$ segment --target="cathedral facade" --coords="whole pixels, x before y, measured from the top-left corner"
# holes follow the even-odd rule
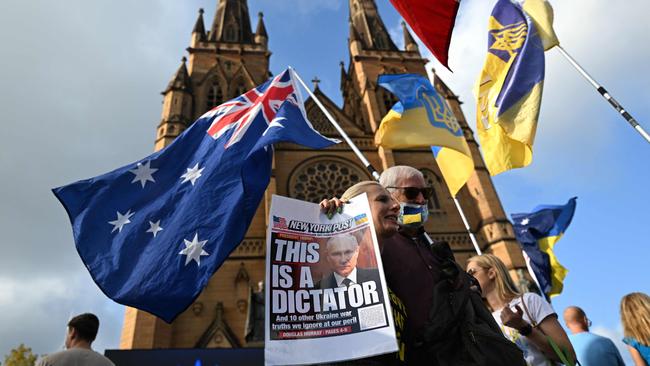
[[[171,324],[143,311],[127,307],[120,345],[121,349],[190,348],[234,348],[263,346],[263,331],[255,320],[256,292],[265,275],[265,239],[271,195],[275,194],[315,202],[327,197],[338,196],[355,182],[373,179],[344,142],[324,150],[314,150],[291,144],[276,144],[271,182],[243,241],[220,268],[195,302]],[[338,106],[315,85],[313,92],[368,159],[379,171],[394,165],[409,165],[420,169],[435,192],[429,200],[430,216],[425,228],[432,238],[447,241],[454,251],[457,260],[462,266],[475,250],[430,149],[387,150],[374,146],[374,134],[382,118],[397,100],[391,94],[377,85],[377,77],[382,74],[411,73],[426,75],[425,64],[429,61],[422,57],[417,45],[407,28],[403,25],[404,49],[399,49],[391,38],[379,14],[374,0],[349,0],[349,62],[340,64],[340,85],[344,105]],[[270,75],[269,62],[271,54],[268,45],[269,36],[261,12],[253,33],[247,0],[218,0],[217,10],[210,27],[206,29],[202,9],[192,31],[188,54],[163,92],[163,109],[155,140],[155,150],[163,148],[206,111],[266,81]],[[447,99],[463,130],[474,160],[475,171],[457,196],[481,250],[497,254],[517,278],[524,278],[525,262],[491,179],[480,154],[477,142],[463,115],[459,99],[438,77],[434,77],[434,86]],[[308,117],[316,129],[328,137],[340,137],[311,97],[305,104]]]

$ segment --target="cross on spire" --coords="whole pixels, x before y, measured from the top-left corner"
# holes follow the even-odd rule
[[[314,89],[318,89],[319,83],[322,81],[316,76],[311,80],[314,86]]]

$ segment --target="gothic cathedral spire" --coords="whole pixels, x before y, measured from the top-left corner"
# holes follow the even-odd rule
[[[349,0],[350,11],[350,15],[354,29],[362,39],[363,45],[365,49],[369,49],[387,51],[397,51],[397,48],[393,42],[382,20],[379,15],[375,2],[372,0]],[[351,34],[350,39],[355,35]]]
[[[215,42],[253,44],[254,42],[254,35],[251,26],[247,2],[246,0],[219,0],[216,13],[209,35],[209,40]]]

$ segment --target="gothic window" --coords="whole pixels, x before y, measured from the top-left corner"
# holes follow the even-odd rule
[[[206,110],[209,110],[223,103],[223,93],[221,88],[217,80],[214,80],[208,88],[207,98],[206,105]]]
[[[363,180],[369,179],[368,174],[348,160],[332,156],[317,158],[305,161],[293,171],[289,179],[288,190],[289,196],[298,199],[315,203],[320,202],[323,198],[339,197],[344,193],[347,188]]]
[[[237,40],[236,27],[232,24],[228,24],[225,28],[223,34],[223,40],[227,42],[236,42]]]
[[[382,97],[382,101],[385,108],[385,113],[389,113],[387,112],[390,111],[394,104],[398,102],[399,100],[391,93],[387,91],[383,90],[381,91]]]
[[[376,49],[380,50],[384,50],[388,49],[388,46],[387,41],[383,34],[376,34],[374,38],[375,38],[375,41]]]
[[[235,89],[235,93],[234,97],[236,97],[243,94],[248,90],[245,83],[243,79],[240,78],[235,84],[236,85]]]
[[[420,169],[425,179],[426,185],[433,188],[432,194],[428,201],[429,212],[439,212],[441,209],[440,202],[437,196],[437,193],[439,189],[442,179],[439,177],[432,171],[428,169]]]

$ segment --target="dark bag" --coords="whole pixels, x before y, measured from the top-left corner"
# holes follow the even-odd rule
[[[434,288],[433,302],[425,329],[418,342],[418,346],[425,348],[432,364],[443,366],[526,366],[522,351],[504,336],[481,298],[477,281],[462,270],[454,260],[451,250],[446,242],[437,242],[432,245],[432,250],[441,263],[441,280]]]

